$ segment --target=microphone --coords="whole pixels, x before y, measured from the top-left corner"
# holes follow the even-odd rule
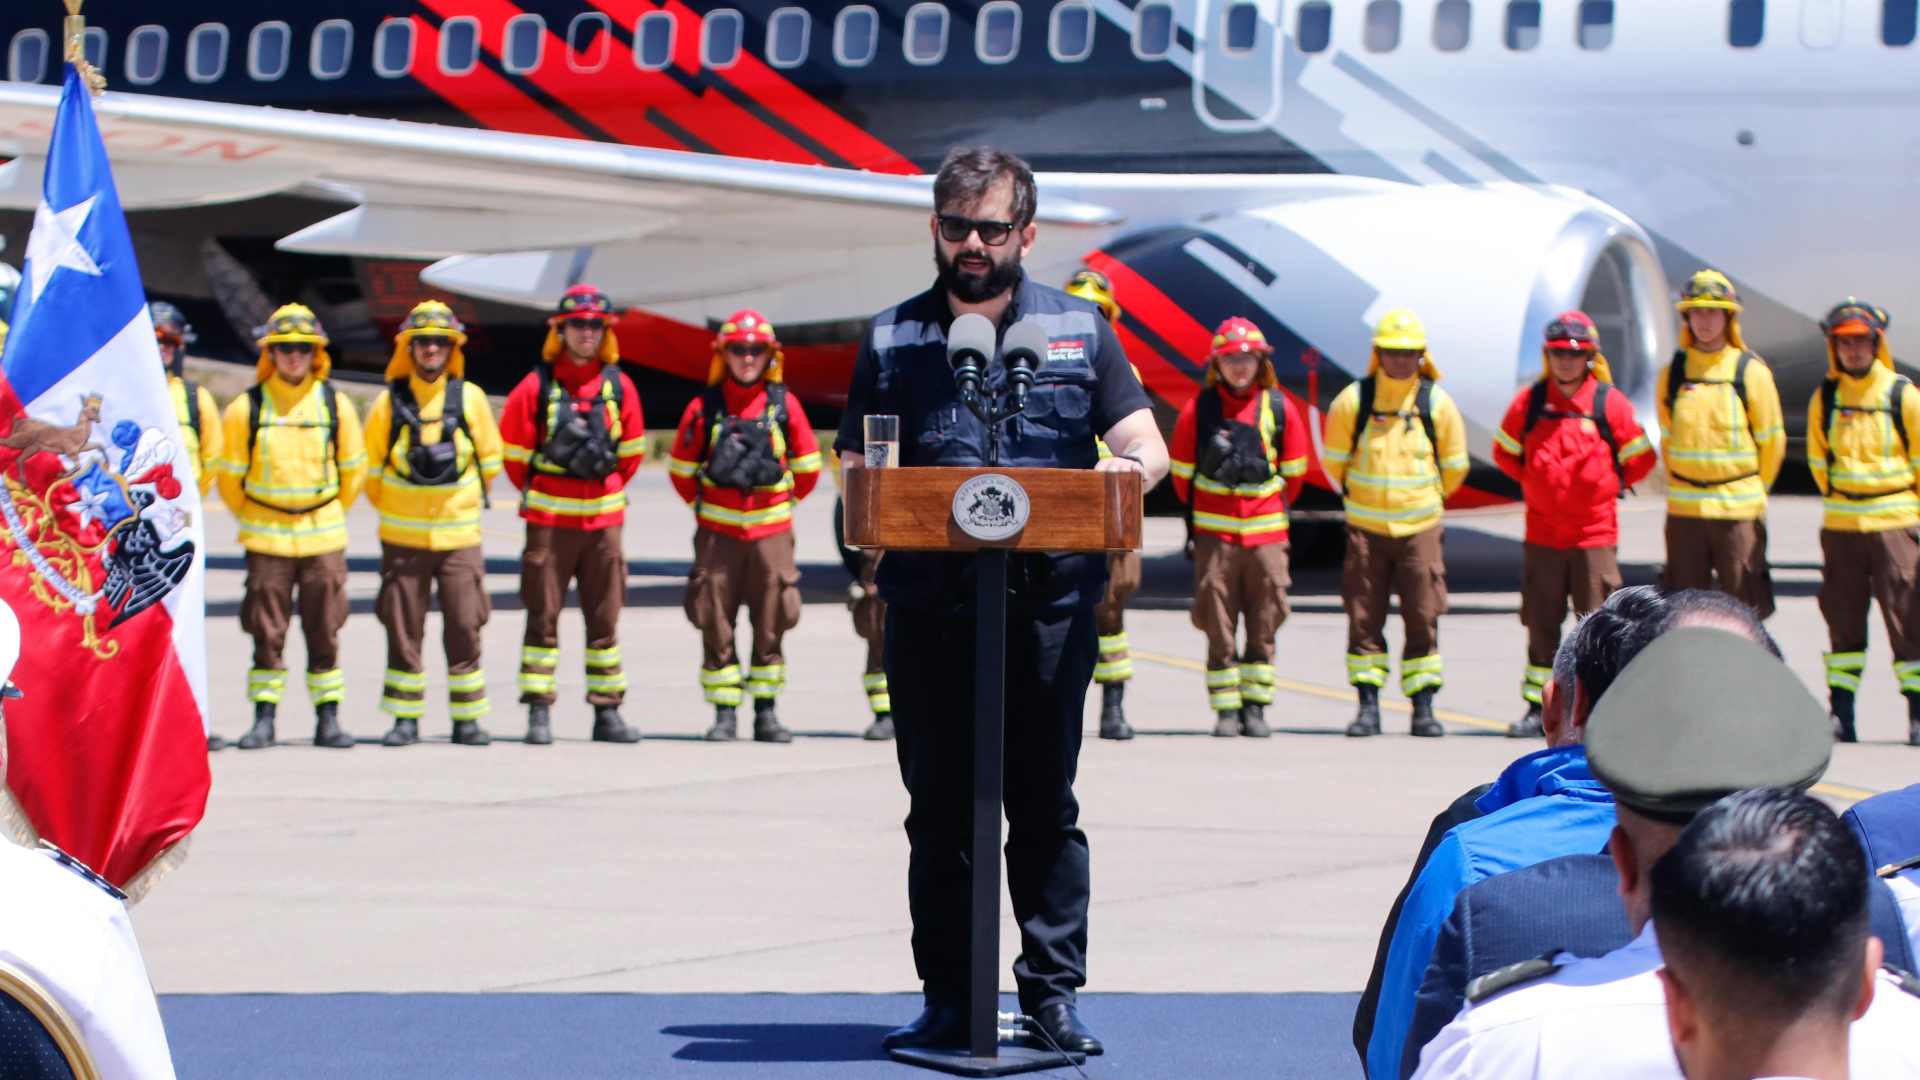
[[[954,377],[961,399],[971,409],[978,411],[980,390],[985,368],[995,349],[996,331],[994,324],[984,316],[976,313],[968,313],[955,318],[948,332],[948,359],[954,370]]]
[[[1019,321],[1006,333],[1002,349],[1003,363],[1007,366],[1015,412],[1022,409],[1028,393],[1033,385],[1035,369],[1042,363],[1048,346],[1048,333],[1037,319],[1027,318]]]

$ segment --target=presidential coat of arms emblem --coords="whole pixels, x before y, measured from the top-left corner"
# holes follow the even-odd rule
[[[194,557],[190,512],[176,502],[185,492],[176,463],[184,450],[164,431],[121,419],[104,440],[99,436],[106,400],[99,392],[80,395],[75,421],[64,425],[19,412],[0,436],[0,547],[11,548],[10,565],[29,573],[31,595],[54,611],[72,614],[83,621],[83,643],[103,660],[118,653],[118,645],[103,634],[164,599],[190,573]]]

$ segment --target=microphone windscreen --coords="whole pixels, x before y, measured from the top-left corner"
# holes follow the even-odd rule
[[[1018,321],[1005,335],[1002,347],[1002,358],[1009,369],[1023,366],[1037,368],[1044,362],[1048,345],[1048,333],[1038,319],[1028,318]]]
[[[967,356],[983,368],[994,354],[996,342],[996,330],[994,324],[984,316],[977,313],[967,313],[954,319],[947,336],[949,363],[957,366]]]

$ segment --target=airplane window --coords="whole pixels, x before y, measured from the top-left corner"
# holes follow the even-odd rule
[[[538,68],[543,57],[546,32],[544,17],[536,14],[521,14],[507,20],[505,34],[505,48],[502,55],[502,66],[509,74],[525,74]]]
[[[382,21],[376,29],[373,53],[373,64],[376,74],[384,78],[396,78],[406,75],[412,68],[415,43],[414,25],[408,18],[390,18]]]
[[[1608,48],[1613,37],[1614,3],[1610,0],[1581,0],[1578,11],[1577,42],[1580,48],[1587,50],[1598,50]]]
[[[1049,50],[1055,60],[1062,62],[1076,62],[1084,60],[1091,54],[1093,46],[1093,10],[1090,4],[1076,0],[1063,0],[1052,9],[1049,39]]]
[[[976,55],[983,63],[1000,64],[1013,60],[1017,54],[1020,35],[1021,9],[1015,0],[993,0],[981,9],[978,17],[976,35]]]
[[[768,62],[776,68],[791,68],[804,63],[808,56],[810,40],[811,16],[804,7],[784,7],[773,12],[768,21],[766,50]]]
[[[701,57],[703,65],[711,69],[723,69],[731,66],[738,60],[742,45],[743,18],[739,11],[731,9],[718,9],[707,13],[703,20]]]
[[[477,19],[471,16],[459,16],[446,19],[442,24],[438,64],[443,75],[463,76],[474,70],[479,61],[479,27]]]
[[[946,49],[949,21],[947,9],[941,3],[919,3],[908,9],[903,46],[905,58],[912,64],[927,65],[939,62],[943,57]]]
[[[1401,5],[1398,0],[1371,0],[1365,10],[1365,18],[1363,30],[1363,44],[1369,52],[1389,52],[1395,49],[1399,43],[1401,22]]]
[[[637,22],[633,37],[635,66],[643,70],[661,70],[671,64],[676,26],[675,15],[664,11],[653,11],[642,16]]]
[[[1469,0],[1440,0],[1435,9],[1432,33],[1434,48],[1446,52],[1460,51],[1468,45],[1470,36],[1471,6]]]
[[[1515,51],[1525,51],[1533,49],[1539,44],[1541,33],[1541,5],[1539,0],[1510,0],[1507,6],[1505,28],[1505,42],[1507,49]]]
[[[567,35],[568,56],[567,61],[570,69],[579,73],[597,72],[607,65],[613,42],[610,18],[603,13],[591,12],[578,15],[569,23]]]
[[[44,79],[48,65],[49,37],[46,31],[38,28],[19,31],[14,35],[9,49],[8,68],[8,77],[12,82],[37,83]]]
[[[1295,38],[1299,49],[1304,53],[1319,53],[1325,51],[1330,45],[1332,23],[1332,8],[1328,0],[1309,0],[1300,5],[1297,12]]]
[[[1258,24],[1258,13],[1256,5],[1247,1],[1230,4],[1224,11],[1222,20],[1224,44],[1228,52],[1243,53],[1251,51],[1256,44]]]
[[[250,33],[248,63],[249,76],[257,81],[274,81],[282,77],[288,69],[291,34],[288,24],[279,20],[257,24]]]
[[[144,25],[134,29],[129,36],[126,64],[127,80],[137,85],[150,85],[160,79],[164,73],[167,32],[165,28],[157,25]]]
[[[863,66],[872,61],[877,45],[878,19],[874,8],[863,4],[843,9],[836,18],[834,49],[836,62],[845,67]]]
[[[1136,8],[1133,38],[1133,49],[1137,57],[1144,60],[1161,59],[1170,53],[1174,40],[1174,13],[1171,5],[1160,0],[1149,0]]]
[[[1728,40],[1730,45],[1736,48],[1749,48],[1758,46],[1764,35],[1765,0],[1731,0],[1729,5],[1728,28]]]
[[[84,55],[89,63],[99,70],[105,70],[107,62],[108,35],[106,29],[99,27],[89,27],[84,31],[83,42]]]
[[[1916,30],[1920,28],[1920,0],[1883,0],[1881,36],[1884,44],[1891,46],[1909,46],[1916,40]]]
[[[209,83],[217,81],[223,75],[227,63],[228,31],[224,24],[208,23],[195,27],[190,33],[187,46],[187,74],[190,80],[197,83]]]
[[[310,48],[310,72],[316,79],[329,80],[339,78],[345,74],[350,64],[353,27],[346,19],[331,19],[322,22],[315,27]]]

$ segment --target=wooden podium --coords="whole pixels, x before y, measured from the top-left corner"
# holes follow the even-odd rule
[[[1084,1062],[1083,1053],[1001,1045],[998,981],[1006,662],[1008,552],[1105,552],[1140,548],[1143,478],[1137,473],[1064,469],[915,467],[847,470],[844,477],[846,543],[853,548],[974,553],[976,569],[976,681],[970,915],[969,1040],[966,1049],[906,1048],[891,1050],[894,1059],[959,1076],[1000,1076]]]

